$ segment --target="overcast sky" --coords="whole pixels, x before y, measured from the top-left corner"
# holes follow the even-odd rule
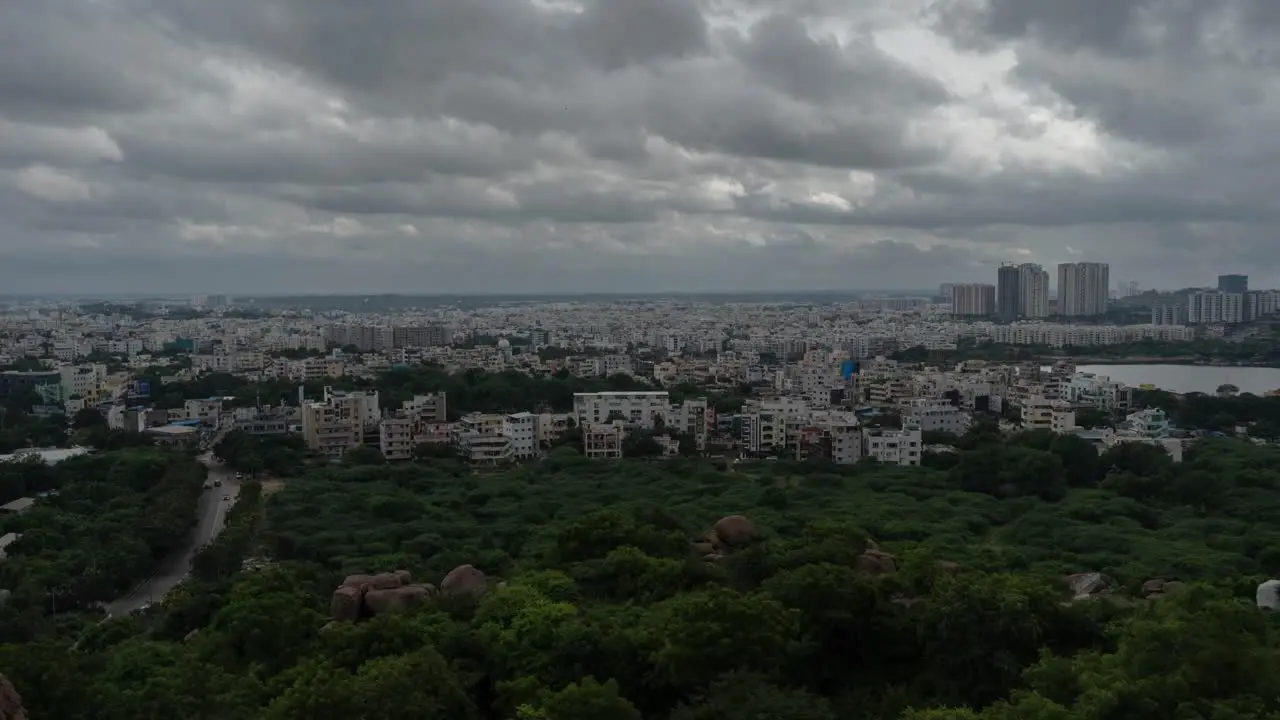
[[[1110,261],[1112,279],[1165,288],[1213,284],[1218,273],[1247,272],[1255,288],[1280,284],[1280,1],[1254,0],[0,0],[0,292],[508,292],[925,288],[949,281],[991,281],[999,261]]]

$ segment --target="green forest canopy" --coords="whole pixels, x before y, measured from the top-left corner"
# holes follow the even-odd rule
[[[482,473],[448,461],[313,469],[264,500],[253,485],[218,543],[203,554],[193,580],[158,609],[84,629],[47,625],[37,637],[0,646],[0,669],[15,682],[34,718],[389,718],[742,720],[1111,718],[1278,718],[1280,706],[1280,642],[1273,619],[1253,606],[1253,588],[1280,564],[1280,450],[1229,440],[1202,442],[1177,466],[1152,446],[1122,446],[1106,453],[1041,432],[1002,440],[992,435],[961,438],[958,456],[931,457],[926,468],[774,462],[719,464],[703,460],[590,462],[563,448],[541,463]],[[483,599],[436,599],[410,612],[329,626],[328,596],[346,574],[404,569],[432,584],[464,562],[485,570],[493,582]],[[713,563],[691,554],[691,545],[721,517],[740,512],[756,523],[760,537]],[[1061,576],[1091,570],[1113,577],[1114,601],[1070,602]],[[878,576],[855,569],[869,539],[898,558],[898,571]],[[1142,582],[1155,578],[1186,581],[1191,587],[1156,601],[1135,599]],[[239,557],[259,559],[241,571]]]

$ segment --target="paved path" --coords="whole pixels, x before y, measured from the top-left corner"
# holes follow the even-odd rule
[[[198,523],[183,544],[162,561],[152,576],[127,595],[108,604],[104,607],[109,616],[124,615],[160,600],[186,577],[190,570],[193,557],[200,548],[212,541],[223,528],[226,514],[238,497],[239,485],[233,472],[214,460],[210,452],[200,456],[200,461],[209,469],[207,485],[216,480],[222,480],[222,486],[204,490],[197,507]]]

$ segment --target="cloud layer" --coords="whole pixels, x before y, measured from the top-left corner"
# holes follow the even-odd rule
[[[1212,283],[1217,272],[1249,271],[1256,285],[1280,285],[1278,186],[1280,7],[1272,0],[863,0],[219,0],[8,0],[0,11],[0,284],[6,291],[425,292],[912,288],[992,278],[999,261],[1109,260],[1114,278],[1167,287]]]

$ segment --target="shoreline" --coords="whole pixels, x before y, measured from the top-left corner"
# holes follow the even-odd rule
[[[1063,356],[1047,356],[1042,360],[1050,360],[1054,362],[1064,361],[1079,365],[1163,365],[1205,367],[1244,368],[1263,368],[1280,369],[1280,363],[1237,361],[1239,362],[1206,360],[1190,357],[1137,357],[1133,356],[1122,358]]]

